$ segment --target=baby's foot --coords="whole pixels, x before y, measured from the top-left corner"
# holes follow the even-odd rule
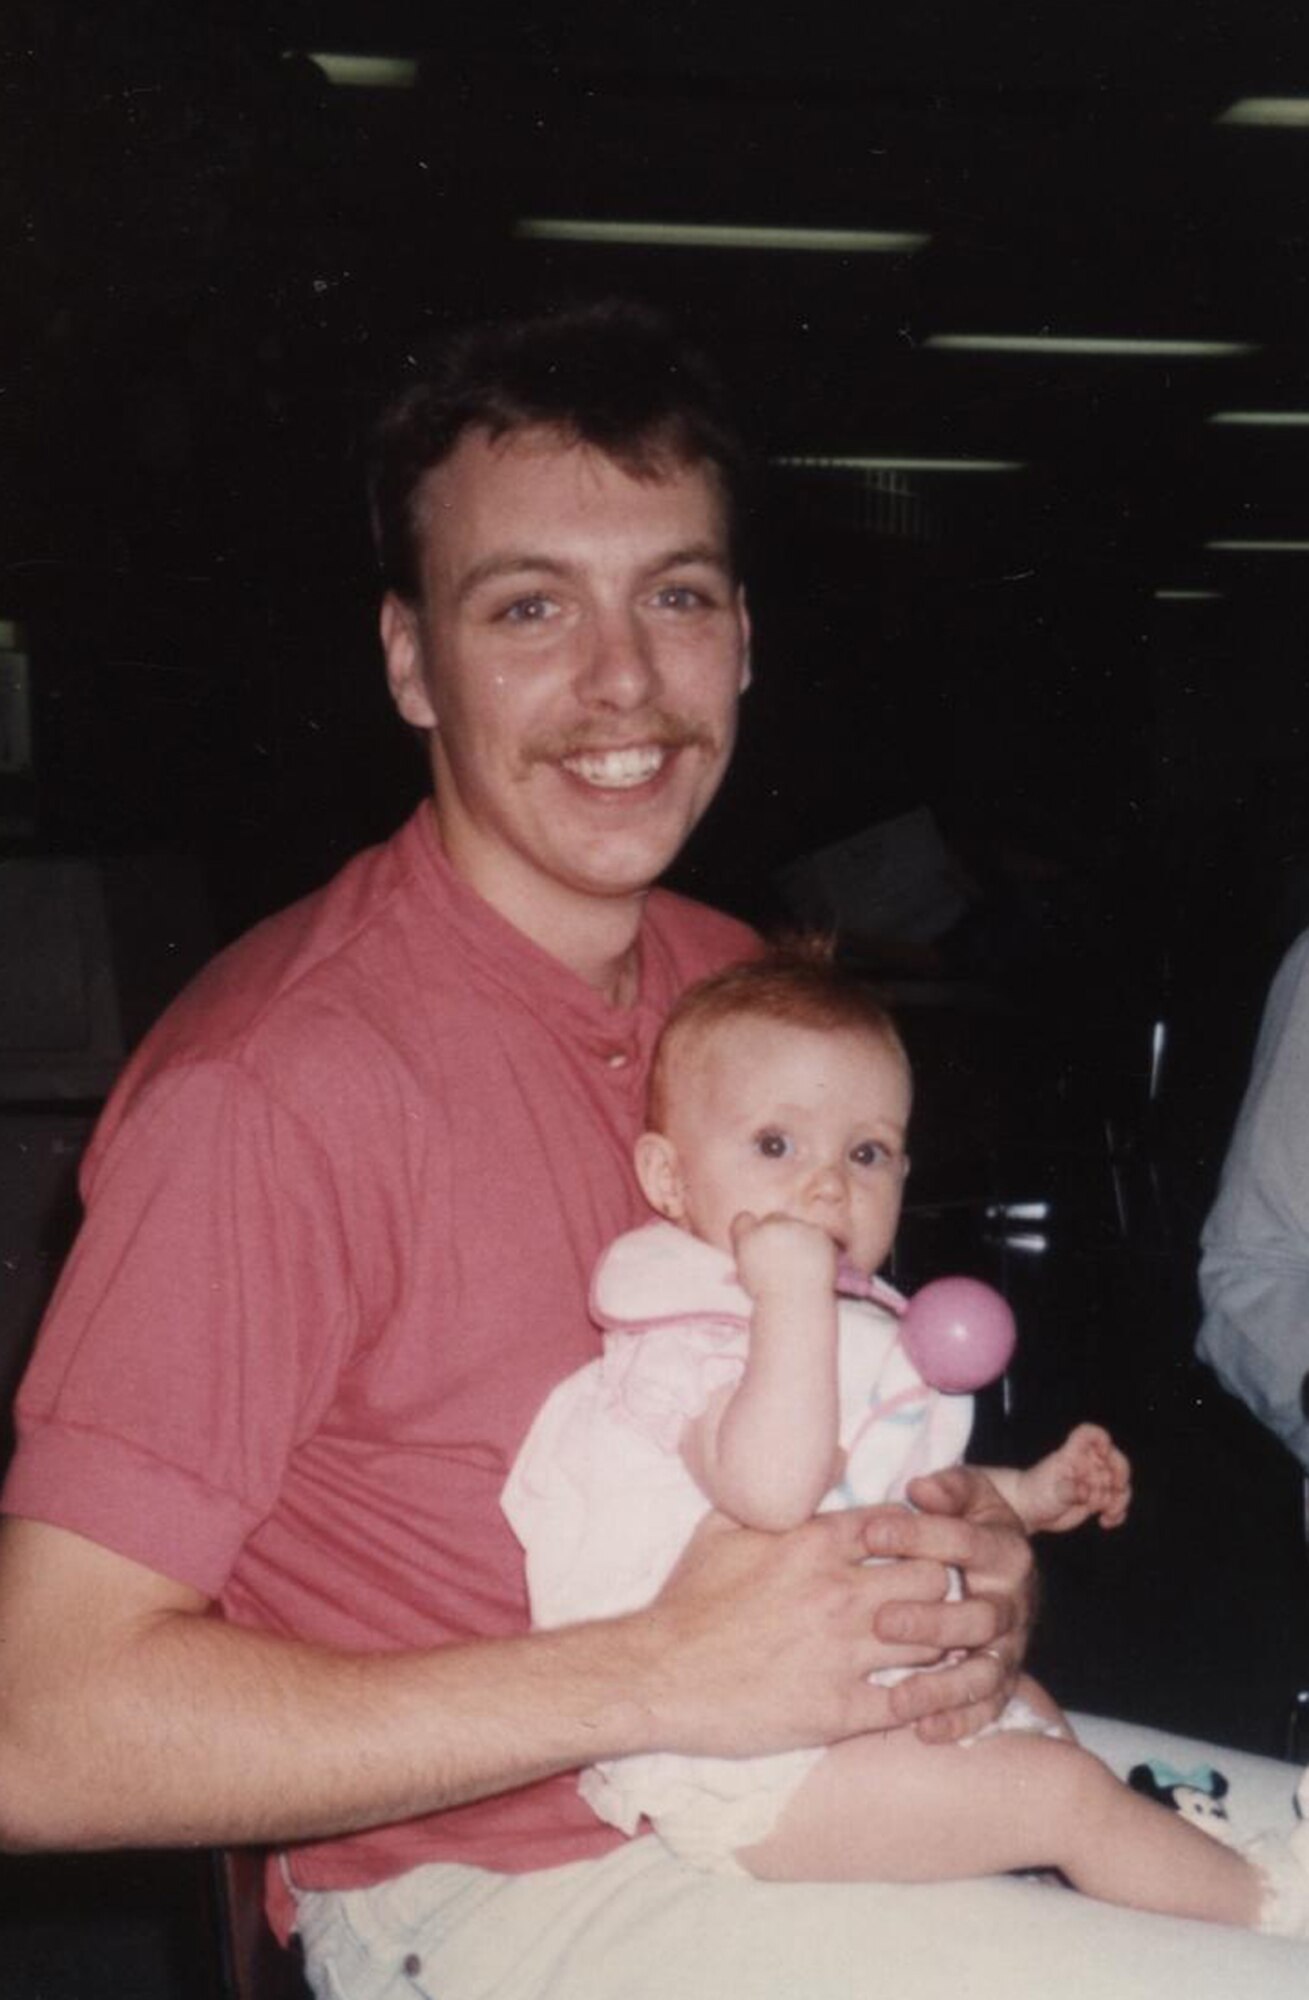
[[[1305,1771],[1296,1791],[1297,1827],[1286,1837],[1268,1833],[1249,1843],[1243,1850],[1262,1878],[1263,1892],[1258,1928],[1273,1935],[1309,1939],[1309,1771]]]
[[[1297,1815],[1297,1825],[1289,1837],[1289,1845],[1309,1875],[1309,1769],[1306,1769],[1299,1782],[1295,1796],[1295,1804]]]

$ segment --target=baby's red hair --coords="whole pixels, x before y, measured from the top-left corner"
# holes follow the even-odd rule
[[[665,1130],[671,1067],[691,1043],[734,1021],[751,1018],[826,1032],[862,1033],[893,1052],[909,1071],[908,1059],[891,1014],[870,985],[836,960],[834,940],[819,933],[779,940],[757,958],[727,967],[690,986],[678,999],[665,1022],[653,1058],[648,1087],[647,1126],[654,1131]]]

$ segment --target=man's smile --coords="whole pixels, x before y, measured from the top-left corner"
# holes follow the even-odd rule
[[[616,749],[579,751],[561,759],[563,768],[591,785],[604,789],[622,790],[634,788],[647,782],[660,772],[672,751],[672,746],[661,744],[643,744]]]

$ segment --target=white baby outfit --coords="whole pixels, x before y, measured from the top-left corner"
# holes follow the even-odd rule
[[[601,1258],[592,1284],[591,1310],[604,1332],[603,1355],[556,1386],[534,1421],[504,1489],[502,1505],[524,1549],[533,1622],[538,1629],[635,1610],[655,1597],[710,1505],[679,1455],[682,1431],[720,1388],[740,1381],[752,1311],[728,1256],[667,1222],[657,1220],[619,1238]],[[911,1477],[959,1461],[972,1423],[972,1398],[942,1395],[927,1388],[898,1339],[897,1294],[874,1280],[871,1298],[839,1300],[839,1440],[847,1456],[844,1478],[821,1502],[823,1510],[902,1498]],[[652,1753],[598,1764],[582,1774],[579,1789],[599,1816],[631,1834],[645,1815],[670,1847],[698,1866],[734,1871],[733,1851],[763,1839],[803,1777],[824,1752],[816,1749],[736,1759]]]

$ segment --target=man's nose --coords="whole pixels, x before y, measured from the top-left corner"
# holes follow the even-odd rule
[[[626,610],[612,610],[596,616],[588,635],[586,653],[578,679],[579,694],[586,700],[617,709],[635,709],[652,698],[659,679],[651,636],[636,615]]]

